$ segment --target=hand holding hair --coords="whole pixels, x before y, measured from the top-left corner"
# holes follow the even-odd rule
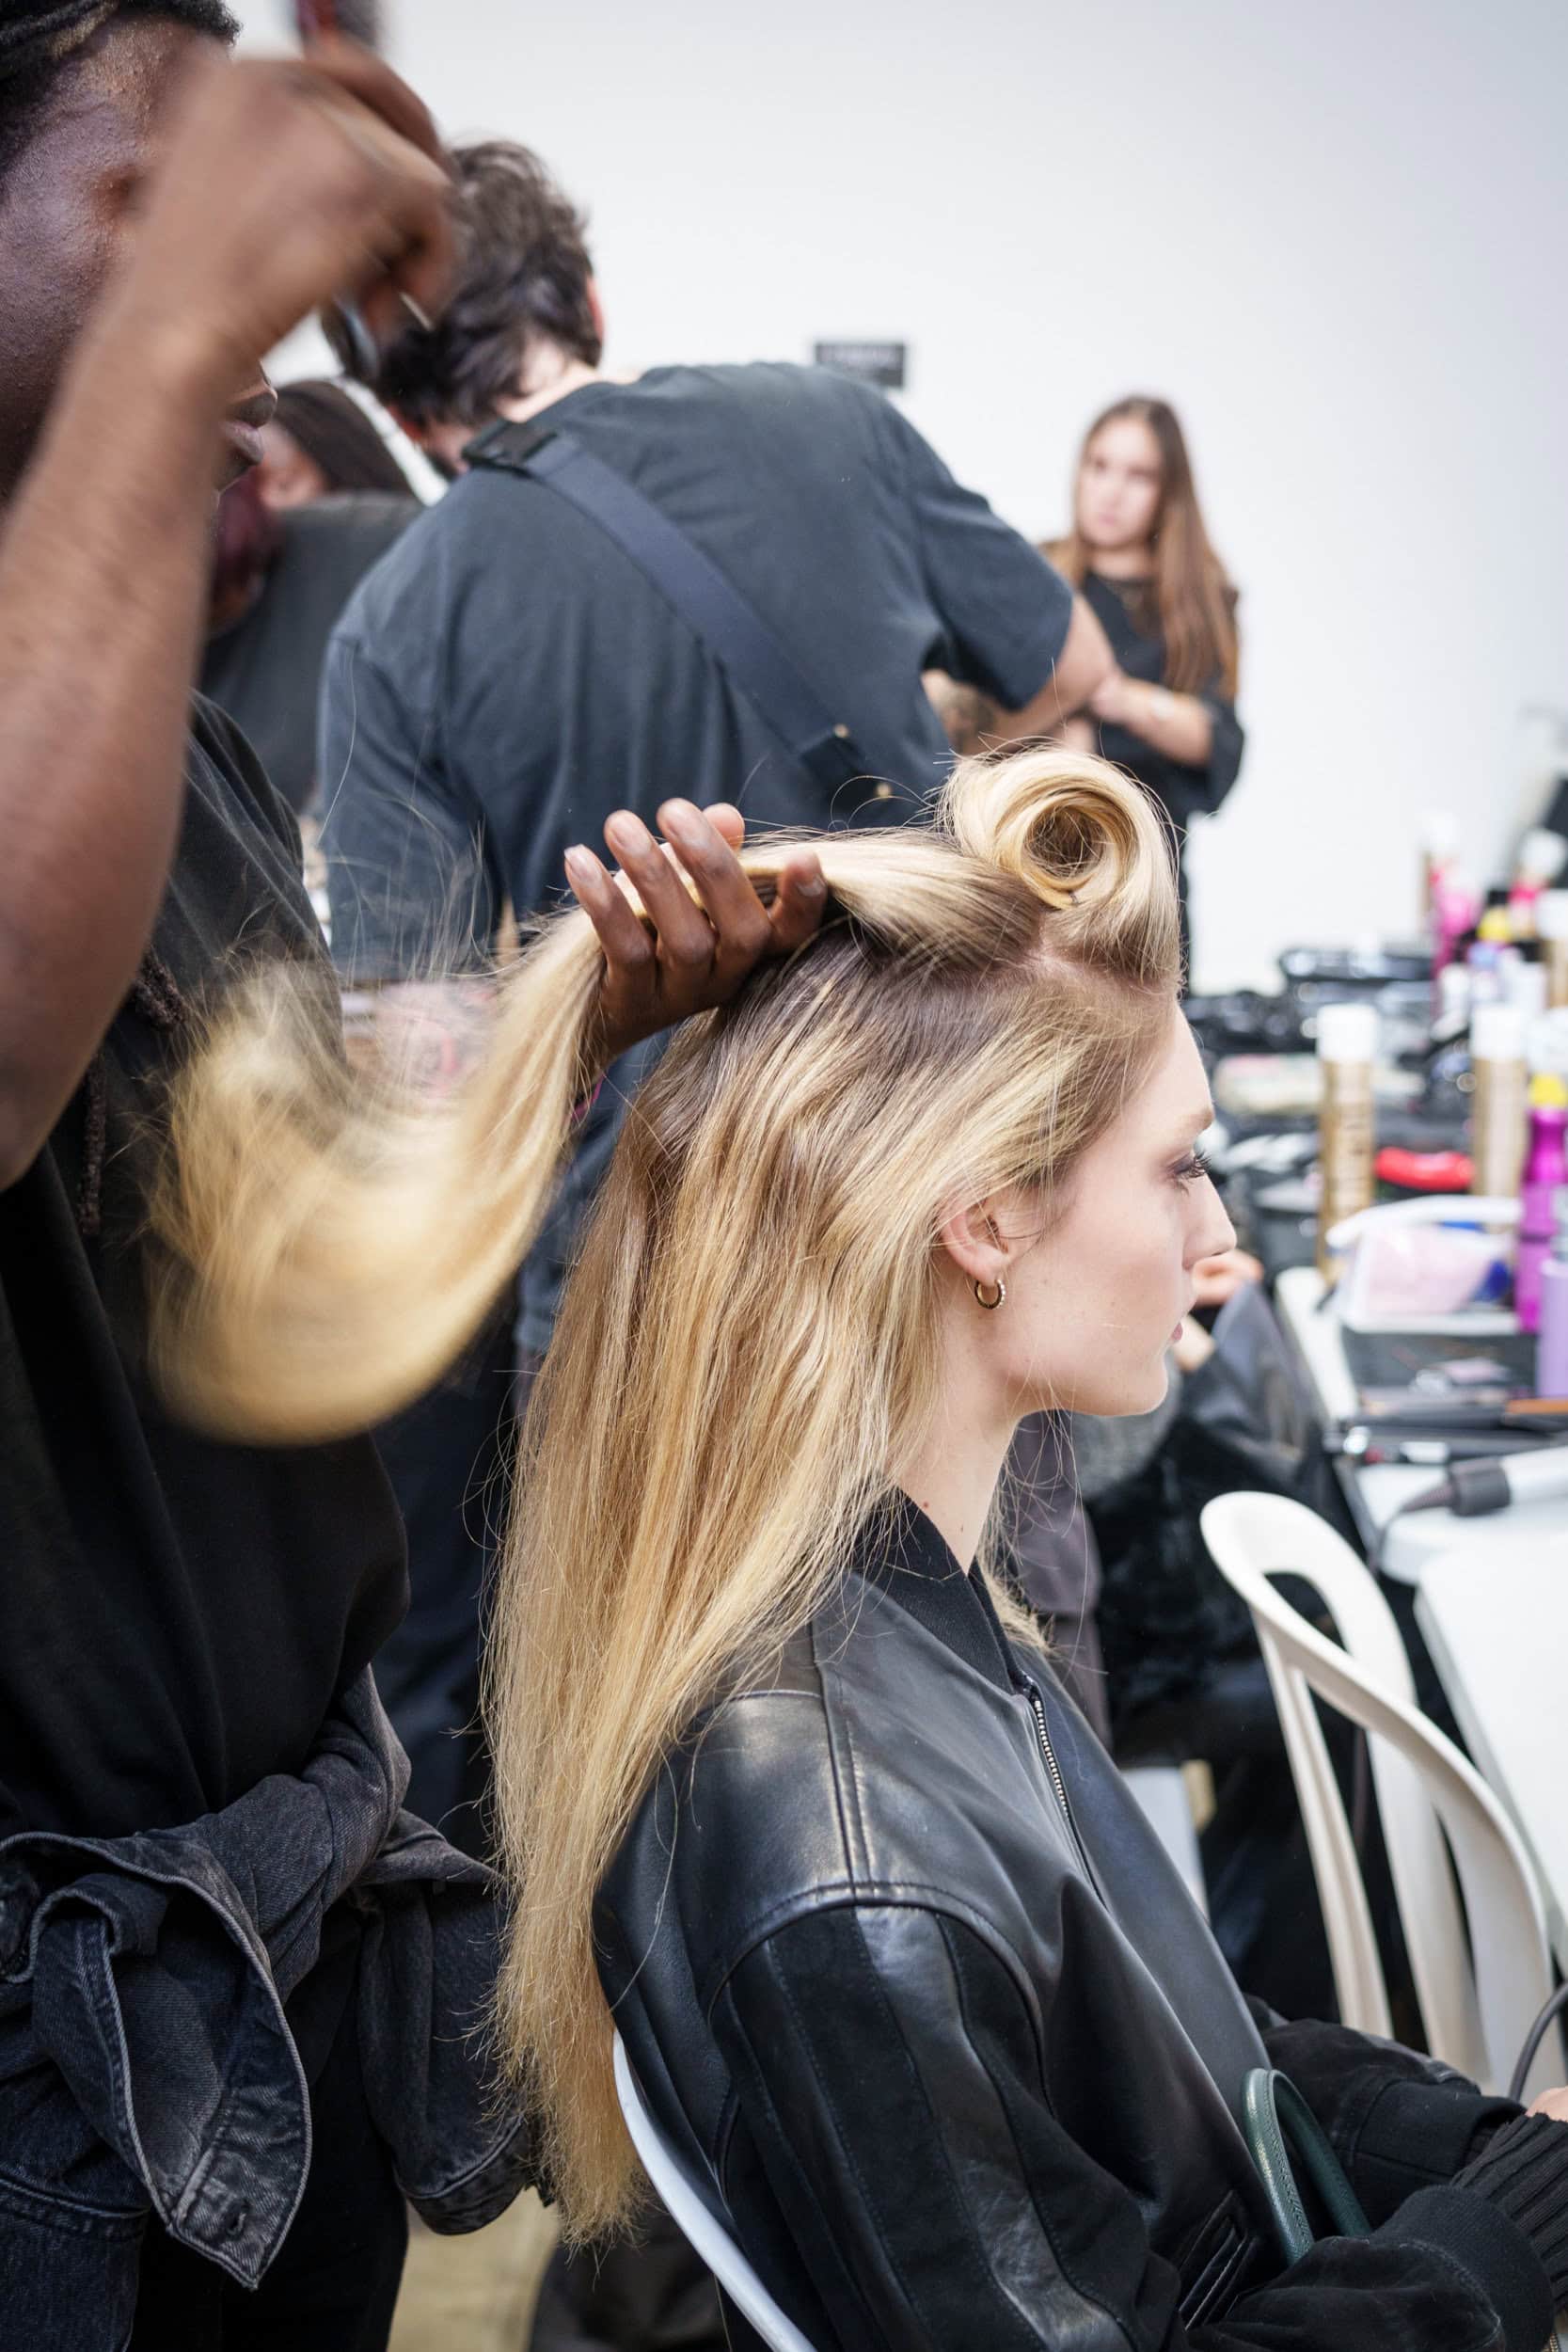
[[[805,847],[788,856],[778,873],[771,905],[765,905],[736,854],[744,840],[744,819],[736,809],[721,803],[705,813],[682,799],[661,805],[657,818],[669,841],[662,849],[634,814],[619,810],[606,823],[606,840],[624,870],[613,880],[592,850],[576,846],[565,858],[573,891],[593,924],[605,956],[595,1042],[601,1066],[670,1025],[729,1001],[763,957],[794,953],[817,929],[827,896],[818,855]]]

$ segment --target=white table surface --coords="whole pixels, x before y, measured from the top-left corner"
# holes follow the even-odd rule
[[[1568,1520],[1550,1534],[1499,1517],[1467,1523],[1464,1537],[1424,1565],[1415,1607],[1417,1618],[1477,1767],[1509,1808],[1535,1862],[1547,1901],[1548,1924],[1560,1965],[1568,1973]]]

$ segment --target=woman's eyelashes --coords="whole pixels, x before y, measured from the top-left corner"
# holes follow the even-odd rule
[[[1202,1152],[1196,1148],[1182,1157],[1171,1171],[1174,1180],[1185,1189],[1196,1183],[1210,1178],[1212,1174],[1211,1164]]]

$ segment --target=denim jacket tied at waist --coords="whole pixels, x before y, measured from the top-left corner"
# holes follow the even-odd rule
[[[499,2100],[478,2046],[499,1960],[499,1911],[496,1878],[401,1808],[409,1770],[367,1670],[346,1688],[303,1771],[267,1778],[233,1804],[186,1827],[108,1840],[25,1831],[0,1842],[0,2017],[31,2001],[31,2032],[89,2124],[145,2190],[154,2215],[175,2238],[253,2287],[279,2249],[303,2194],[310,2159],[310,2109],[305,2074],[283,2006],[316,1963],[326,1912],[345,1895],[363,1912],[357,2024],[365,2094],[405,2195],[431,2227],[456,2233],[492,2220],[533,2177],[527,2120],[515,2100]]]

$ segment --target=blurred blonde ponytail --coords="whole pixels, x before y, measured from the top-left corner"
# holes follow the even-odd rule
[[[169,1269],[154,1311],[154,1366],[173,1405],[213,1432],[267,1442],[313,1441],[369,1427],[431,1386],[459,1354],[520,1263],[546,1204],[568,1137],[572,1106],[584,1089],[584,1042],[602,967],[596,940],[586,916],[565,915],[546,935],[500,1002],[492,1046],[466,1089],[439,1104],[353,1074],[339,1055],[312,975],[273,965],[242,983],[174,1090],[171,1171],[155,1214]]]

